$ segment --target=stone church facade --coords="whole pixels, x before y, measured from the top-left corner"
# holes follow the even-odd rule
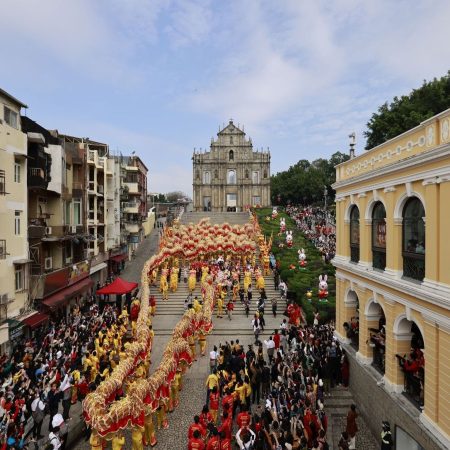
[[[217,140],[211,139],[210,151],[202,153],[194,150],[193,159],[193,191],[194,211],[212,211],[216,212],[237,211],[243,211],[249,206],[271,206],[270,185],[270,151],[254,151],[251,138],[246,138],[246,134],[230,120],[228,125],[217,134]]]

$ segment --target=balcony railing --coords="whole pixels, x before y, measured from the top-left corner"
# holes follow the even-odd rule
[[[28,177],[27,184],[29,187],[33,187],[46,189],[48,185],[48,183],[45,178],[45,174],[44,169],[40,168],[34,168],[32,167],[28,169]]]
[[[43,179],[45,178],[45,174],[43,169],[41,168],[29,168],[29,176],[38,177],[42,178]]]
[[[423,281],[425,274],[425,254],[420,254],[403,252],[403,276],[417,280]]]

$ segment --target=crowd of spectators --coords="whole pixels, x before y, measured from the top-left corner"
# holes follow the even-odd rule
[[[263,343],[249,345],[246,353],[239,341],[227,342],[211,352],[211,373],[206,381],[207,392],[206,403],[201,412],[195,417],[188,434],[189,441],[188,449],[230,449],[234,438],[239,449],[316,450],[328,450],[327,434],[328,420],[325,407],[331,388],[338,383],[348,385],[349,375],[348,360],[338,341],[333,337],[333,327],[326,325],[297,327],[288,325],[283,321],[270,337]]]
[[[328,262],[334,258],[336,250],[336,228],[335,217],[333,211],[318,207],[309,207],[293,206],[291,205],[286,207],[286,212],[296,223],[298,228],[306,238],[310,240],[315,247],[320,251],[325,262]]]
[[[112,325],[119,322],[116,307],[107,305],[101,311],[96,304],[92,304],[81,311],[77,306],[72,311],[69,318],[52,319],[34,331],[33,338],[24,338],[16,342],[11,352],[0,357],[0,449],[39,448],[66,449],[72,405],[81,400],[101,382],[108,374],[114,361],[110,361],[107,355],[98,355],[98,333],[109,331]],[[48,430],[42,430],[43,421],[48,414]]]

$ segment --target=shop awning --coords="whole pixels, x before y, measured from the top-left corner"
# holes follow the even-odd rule
[[[55,308],[63,305],[69,301],[73,296],[81,294],[87,290],[93,285],[93,281],[89,278],[86,278],[73,285],[63,289],[57,292],[43,300],[42,299],[42,304],[50,308]]]
[[[118,263],[127,259],[128,259],[128,255],[126,254],[121,254],[119,255],[113,256],[109,259],[111,260]]]
[[[28,317],[22,320],[22,323],[31,328],[35,328],[48,320],[49,316],[48,315],[43,313],[35,312],[35,313]]]
[[[106,295],[118,294],[119,295],[129,293],[138,287],[138,283],[133,282],[129,282],[118,277],[110,284],[96,291],[97,295],[101,294]]]

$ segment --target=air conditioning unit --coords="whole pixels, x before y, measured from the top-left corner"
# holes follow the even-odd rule
[[[52,269],[52,257],[46,257],[45,260],[45,266],[44,264],[45,270],[48,270]]]
[[[45,234],[47,235],[51,235],[52,233],[52,227],[45,227]]]
[[[67,257],[66,260],[66,264],[72,264],[72,262],[73,258],[71,257]]]
[[[72,225],[71,227],[70,225],[70,231],[72,234],[76,234],[77,232],[77,227],[76,225]]]
[[[0,295],[0,305],[7,305],[8,303],[8,294],[4,294]]]

